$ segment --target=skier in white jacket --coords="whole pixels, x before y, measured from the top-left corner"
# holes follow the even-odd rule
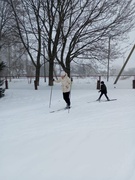
[[[52,79],[55,81],[53,82],[60,83],[61,83],[63,95],[63,99],[64,99],[67,105],[66,108],[70,108],[70,104],[71,104],[70,100],[70,96],[71,84],[71,80],[68,76],[66,72],[62,71],[61,73],[61,77],[57,80]]]

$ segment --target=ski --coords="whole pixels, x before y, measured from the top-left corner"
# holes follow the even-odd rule
[[[66,109],[64,108],[59,109],[50,111],[50,113],[58,112]]]
[[[63,108],[55,110],[50,111],[50,113],[58,112],[64,110],[68,110],[72,107],[68,108]]]
[[[102,102],[108,102],[118,100],[116,99],[110,99],[109,101],[107,100],[99,100],[101,101],[97,100],[88,102],[88,103],[99,102],[99,103]]]
[[[109,100],[102,101],[100,102],[105,102],[114,101],[118,99],[111,99],[108,101]]]

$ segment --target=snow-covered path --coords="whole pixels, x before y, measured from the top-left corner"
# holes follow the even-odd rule
[[[0,99],[0,179],[3,180],[84,180],[135,180],[135,94],[135,90],[130,88],[129,89],[115,88],[108,84],[108,95],[113,98],[117,98],[117,101],[107,102],[93,102],[99,95],[92,85],[82,81],[80,83],[75,81],[72,90],[71,98],[72,100],[72,107],[69,112],[66,110],[54,113],[50,113],[51,110],[59,109],[65,105],[61,94],[60,85],[54,85],[53,90],[51,105],[49,109],[50,87],[42,85],[38,91],[33,91],[33,85],[29,85],[23,82],[11,82],[9,90],[6,90],[6,96]]]

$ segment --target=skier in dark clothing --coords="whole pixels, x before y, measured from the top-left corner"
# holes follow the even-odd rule
[[[107,95],[107,88],[105,84],[104,85],[104,81],[101,81],[101,86],[99,92],[101,92],[101,93],[98,99],[97,98],[97,102],[98,100],[99,102],[102,96],[102,95],[106,95],[105,96],[109,102],[109,99]]]

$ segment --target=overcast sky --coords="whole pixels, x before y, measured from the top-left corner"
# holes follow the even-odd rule
[[[126,53],[123,58],[122,58],[118,60],[113,63],[112,62],[112,67],[116,65],[118,65],[122,67],[128,56],[135,43],[135,27],[133,31],[132,29],[132,32],[129,33],[129,37],[130,37],[129,41],[126,41],[128,42],[123,45],[128,48],[126,48]],[[131,68],[135,68],[135,48],[125,68],[125,70]],[[135,0],[133,0],[134,1],[135,3]]]
[[[118,65],[118,66],[122,67],[128,56],[135,43],[135,28],[133,31],[129,33],[129,36],[130,38],[128,42],[127,40],[125,44],[124,42],[122,46],[124,46],[126,51],[126,54],[123,56],[124,57],[117,60],[111,64],[111,67],[114,67]],[[135,68],[135,48],[125,68],[125,70],[131,68]]]

